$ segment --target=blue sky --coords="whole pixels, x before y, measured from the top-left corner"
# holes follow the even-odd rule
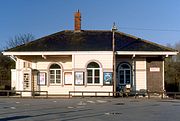
[[[180,0],[0,0],[0,42],[1,40],[0,48],[5,47],[8,40],[19,34],[24,34],[29,33],[34,34],[35,38],[39,38],[59,31],[66,30],[74,30],[74,13],[79,9],[82,14],[82,29],[87,30],[111,30],[113,22],[116,22],[119,31],[121,31],[150,41],[164,45],[167,45],[167,43],[174,44],[180,41]],[[151,30],[142,30],[144,29],[153,29]]]

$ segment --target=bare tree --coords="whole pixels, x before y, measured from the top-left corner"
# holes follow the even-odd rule
[[[32,34],[28,33],[26,34],[21,34],[17,35],[13,38],[10,39],[7,43],[6,49],[12,48],[17,46],[25,44],[35,39],[35,38]]]
[[[178,50],[179,53],[177,54],[176,59],[177,62],[180,62],[180,41],[178,41],[175,45],[175,49]]]

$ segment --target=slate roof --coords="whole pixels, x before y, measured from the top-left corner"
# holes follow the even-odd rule
[[[64,31],[58,32],[41,38],[17,47],[6,50],[6,52],[24,52],[49,51],[112,51],[112,33],[111,31],[91,30],[82,30],[79,32],[71,30],[66,30]],[[121,32],[117,32],[115,33],[116,47],[116,51],[176,51],[174,50],[158,44],[147,41]]]

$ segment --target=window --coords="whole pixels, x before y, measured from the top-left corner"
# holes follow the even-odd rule
[[[26,68],[30,68],[31,67],[31,63],[26,61],[24,62],[23,63],[23,67]]]
[[[119,81],[120,85],[124,85],[132,83],[131,82],[131,68],[129,64],[127,63],[123,63],[121,64],[120,65],[118,71]]]
[[[52,64],[50,67],[50,71],[49,69],[50,73],[49,71],[50,77],[50,84],[60,84],[61,82],[61,67],[57,64]]]
[[[23,77],[24,82],[23,85],[24,83],[23,88],[24,90],[28,89],[30,86],[30,77],[29,73],[24,73],[24,79]]]
[[[100,84],[100,69],[99,65],[95,62],[92,62],[88,64],[87,69],[87,83],[90,84]]]

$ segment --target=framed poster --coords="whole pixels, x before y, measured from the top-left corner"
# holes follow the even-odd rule
[[[75,85],[84,85],[84,72],[75,72]]]
[[[112,72],[104,72],[103,75],[103,79],[104,85],[112,85]]]
[[[46,85],[46,73],[44,72],[40,72],[39,74],[38,85]]]
[[[73,83],[72,78],[72,72],[65,72],[64,75],[64,79],[65,85],[72,85],[72,81]]]

